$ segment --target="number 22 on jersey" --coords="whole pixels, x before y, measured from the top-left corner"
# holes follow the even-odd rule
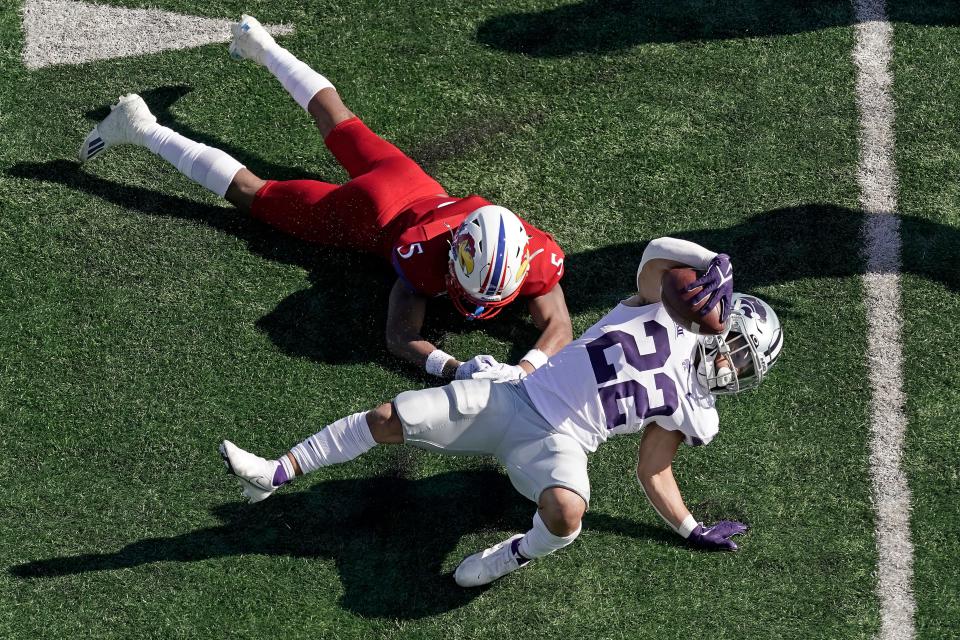
[[[620,401],[632,399],[638,419],[643,420],[653,416],[665,416],[673,414],[678,406],[678,394],[676,383],[665,372],[654,372],[653,377],[654,386],[662,393],[663,405],[650,408],[650,392],[642,383],[633,378],[611,384],[618,377],[616,368],[607,361],[606,350],[616,345],[620,346],[626,363],[641,373],[661,369],[671,355],[668,329],[654,319],[643,322],[644,334],[653,341],[654,349],[653,353],[641,354],[635,336],[631,333],[620,330],[609,331],[585,345],[598,386],[598,392],[606,417],[606,427],[612,429],[626,425],[628,416],[626,411],[622,410]]]

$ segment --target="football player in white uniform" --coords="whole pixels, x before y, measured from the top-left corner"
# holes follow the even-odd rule
[[[483,378],[451,382],[445,387],[406,392],[370,411],[342,418],[299,444],[277,460],[265,460],[224,440],[219,449],[229,471],[239,478],[243,493],[252,502],[263,500],[297,476],[355,458],[378,444],[406,444],[449,455],[493,455],[503,464],[515,489],[538,505],[531,529],[466,558],[455,571],[455,582],[464,587],[483,585],[574,542],[591,497],[586,457],[610,436],[642,432],[636,476],[651,505],[673,530],[698,549],[737,550],[731,536],[747,530],[741,522],[723,521],[709,527],[697,521],[685,505],[670,467],[681,443],[700,446],[710,442],[719,429],[714,395],[735,392],[758,385],[779,356],[783,343],[781,326],[772,309],[756,297],[733,293],[729,259],[683,239],[661,238],[647,245],[637,275],[637,292],[530,375],[520,380],[497,382]],[[710,308],[722,303],[728,328],[724,336],[698,336],[676,325],[660,303],[660,281],[665,269],[686,265],[707,273],[696,283]]]

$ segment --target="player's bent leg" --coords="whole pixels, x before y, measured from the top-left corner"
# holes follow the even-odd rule
[[[530,403],[518,403],[513,423],[497,452],[497,457],[504,465],[514,487],[522,494],[538,504],[531,528],[526,534],[513,537],[464,560],[455,573],[457,584],[467,587],[486,584],[526,565],[530,560],[550,554],[572,543],[580,533],[582,516],[587,509],[590,493],[586,454],[580,444],[568,436],[551,432],[551,427]]]
[[[460,587],[473,587],[487,584],[527,565],[531,560],[548,555],[571,544],[581,532],[581,520],[587,505],[580,495],[567,489],[555,487],[546,490],[541,494],[540,509],[535,513],[531,529],[525,534],[517,535],[467,558],[459,565],[454,575],[455,580]]]

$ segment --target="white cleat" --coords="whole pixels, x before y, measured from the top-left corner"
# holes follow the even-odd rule
[[[250,503],[256,503],[269,497],[278,487],[273,485],[272,482],[277,465],[276,461],[270,461],[250,453],[238,447],[228,440],[224,440],[219,447],[219,452],[229,472],[237,477],[240,483],[243,495],[248,498]]]
[[[529,560],[521,559],[516,548],[524,534],[518,534],[500,543],[464,559],[455,571],[454,578],[457,584],[462,587],[474,587],[488,584],[528,564]]]
[[[229,52],[231,57],[236,60],[248,59],[256,62],[261,65],[265,64],[264,59],[265,50],[276,45],[275,41],[258,20],[249,15],[243,14],[239,23],[233,24],[231,28],[233,39],[229,46]]]
[[[113,146],[121,144],[142,144],[143,134],[148,127],[156,123],[156,119],[140,96],[136,94],[129,94],[120,97],[118,103],[112,106],[110,114],[94,127],[84,140],[79,150],[79,158],[81,162],[86,162]]]

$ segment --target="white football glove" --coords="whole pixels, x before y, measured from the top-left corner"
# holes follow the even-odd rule
[[[458,366],[455,375],[455,379],[460,380],[468,379],[475,376],[474,374],[497,367],[502,366],[493,356],[487,355],[478,355]]]
[[[489,379],[495,382],[502,381],[517,380],[526,377],[526,371],[518,365],[511,365],[498,362],[497,366],[479,372],[473,375],[473,379]]]

